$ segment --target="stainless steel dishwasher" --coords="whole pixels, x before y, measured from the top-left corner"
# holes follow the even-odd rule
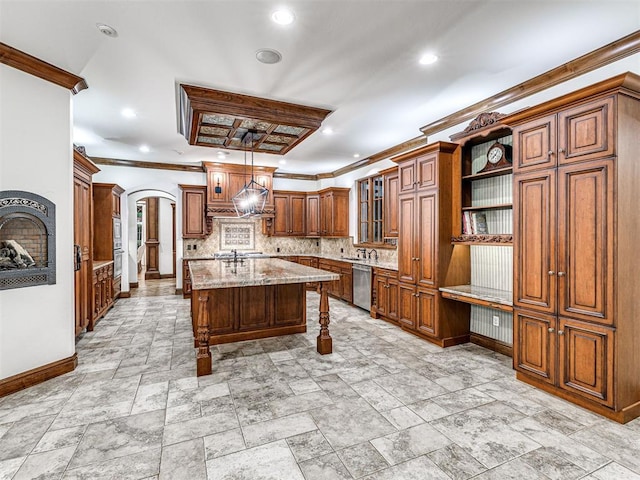
[[[352,263],[353,283],[353,303],[358,306],[370,312],[371,302],[371,279],[372,271],[371,266]]]

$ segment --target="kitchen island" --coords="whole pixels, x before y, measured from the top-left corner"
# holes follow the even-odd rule
[[[191,305],[192,325],[197,350],[197,376],[211,374],[211,354],[208,346],[225,343],[306,332],[306,301],[305,282],[320,282],[320,297],[319,314],[320,332],[317,338],[317,351],[321,354],[332,353],[332,341],[329,331],[329,321],[328,282],[339,280],[338,274],[273,258],[249,258],[247,259],[209,260],[189,261],[189,267],[192,285]]]

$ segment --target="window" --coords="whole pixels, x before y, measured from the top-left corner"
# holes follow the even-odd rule
[[[358,181],[358,197],[359,243],[366,244],[381,244],[384,242],[383,235],[383,200],[384,196],[383,187],[383,178],[380,174]]]

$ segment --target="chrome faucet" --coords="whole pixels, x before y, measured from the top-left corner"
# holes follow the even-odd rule
[[[371,249],[368,254],[368,258],[371,259],[371,253],[374,253],[374,259],[377,263],[378,259],[378,254],[377,250],[373,249]],[[366,252],[366,249],[365,250]]]
[[[363,259],[366,259],[367,255],[367,251],[366,248],[359,248],[355,251],[358,252],[358,257],[360,257],[360,253],[362,253],[363,257]]]

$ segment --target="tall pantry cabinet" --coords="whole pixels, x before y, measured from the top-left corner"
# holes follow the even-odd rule
[[[640,236],[640,150],[638,140],[640,125],[640,76],[628,73],[503,118],[503,122],[513,128],[514,214],[514,364],[518,378],[622,423],[640,415],[640,360],[637,343],[640,338],[640,262],[636,244]]]
[[[438,288],[445,285],[469,283],[468,269],[456,264],[451,238],[453,229],[452,211],[459,210],[459,198],[453,185],[453,179],[459,176],[459,158],[457,152],[457,144],[438,142],[391,159],[398,164],[398,227],[398,323],[404,328],[442,347],[469,342],[469,305],[442,298]]]

